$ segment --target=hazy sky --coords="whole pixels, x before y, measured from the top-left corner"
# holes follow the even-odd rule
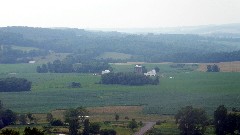
[[[46,27],[66,27],[89,28],[137,28],[183,26],[214,24],[240,23],[240,0],[0,0],[0,26],[23,26]]]

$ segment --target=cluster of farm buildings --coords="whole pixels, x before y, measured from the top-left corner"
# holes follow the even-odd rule
[[[140,74],[144,74],[146,76],[156,76],[156,70],[154,69],[145,73],[143,73],[143,67],[140,65],[135,65],[134,70],[134,72]],[[106,74],[112,72],[109,70],[105,70],[100,73],[102,74]]]

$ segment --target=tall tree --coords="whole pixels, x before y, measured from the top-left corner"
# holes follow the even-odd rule
[[[27,116],[24,114],[20,114],[18,118],[18,119],[20,123],[20,124],[24,125],[27,124]]]
[[[80,128],[79,124],[80,125],[79,121],[80,119],[82,124],[83,123],[85,119],[88,114],[88,112],[85,108],[81,107],[79,107],[75,109],[71,109],[67,110],[66,114],[65,115],[65,122],[68,122],[69,124],[69,131],[70,135],[76,135],[78,131],[79,126]]]
[[[115,120],[118,121],[119,119],[119,114],[115,114]]]
[[[206,112],[202,109],[198,108],[194,108],[191,106],[186,106],[188,107],[181,108],[175,116],[176,122],[179,123],[178,129],[179,127],[180,131],[180,134],[183,135],[203,135],[205,131],[207,122],[207,117]]]
[[[51,113],[47,113],[47,114],[46,118],[48,122],[51,122],[53,119],[53,115]]]
[[[90,124],[89,119],[85,119],[84,124],[84,126],[83,135],[89,135],[90,131],[90,126],[89,128]]]
[[[4,123],[4,126],[7,126],[15,123],[17,119],[17,115],[11,110],[7,109],[8,110],[4,110],[3,113],[2,111],[0,115],[3,123]]]
[[[226,133],[226,128],[227,114],[227,110],[224,105],[220,105],[214,112],[214,117],[215,133],[218,135],[225,135]]]
[[[133,130],[138,127],[137,122],[136,123],[135,119],[131,119],[133,120],[129,122],[128,127]]]

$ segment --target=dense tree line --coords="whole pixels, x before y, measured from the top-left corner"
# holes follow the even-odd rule
[[[104,70],[109,69],[111,70],[112,69],[110,65],[108,63],[104,62],[94,61],[79,63],[74,63],[74,61],[64,61],[56,60],[51,63],[50,62],[46,64],[42,64],[42,66],[37,66],[37,69],[36,69],[38,73],[48,73],[46,72],[55,73],[70,73],[74,72],[79,73],[98,73]]]
[[[105,74],[101,76],[101,83],[104,84],[113,84],[130,85],[141,85],[150,84],[155,85],[159,84],[159,78],[158,76],[154,78],[149,77],[142,74],[130,73],[126,73],[120,72],[118,73],[111,73]]]
[[[0,81],[0,92],[14,92],[29,91],[31,90],[31,82],[23,78],[18,78],[13,77],[9,78],[1,78]]]
[[[47,53],[46,51],[42,50],[37,50],[25,51],[14,49],[13,50],[11,46],[1,45],[0,43],[0,63],[27,63],[31,60],[32,60],[33,57],[46,55]]]
[[[214,37],[210,37],[188,34],[152,34],[140,35],[126,34],[115,32],[92,32],[79,29],[52,29],[42,28],[20,27],[5,27],[0,29],[0,45],[6,45],[29,46],[38,48],[45,51],[52,50],[55,52],[70,53],[77,57],[82,62],[84,62],[95,59],[101,54],[105,52],[112,52],[125,53],[133,56],[126,61],[135,61],[158,62],[166,62],[164,61],[181,63],[190,62],[212,62],[233,61],[240,60],[240,51],[235,51],[237,46],[233,46],[240,42],[240,38]],[[123,60],[103,59],[100,61],[115,62],[122,62]],[[229,44],[233,44],[230,47]]]

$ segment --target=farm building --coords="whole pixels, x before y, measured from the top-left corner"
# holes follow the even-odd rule
[[[136,73],[142,74],[142,66],[140,65],[135,65],[134,70],[135,74]]]
[[[33,64],[37,61],[30,61],[27,63]]]
[[[146,73],[143,74],[146,76],[156,76],[156,72],[155,69],[152,70]]]
[[[110,73],[110,70],[106,70],[102,71],[102,74],[105,74]]]

